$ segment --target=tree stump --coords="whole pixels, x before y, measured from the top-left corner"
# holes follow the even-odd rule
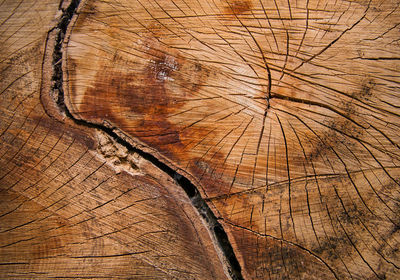
[[[116,0],[4,1],[0,4],[1,113],[0,130],[0,265],[0,278],[145,279],[397,279],[399,274],[400,176],[400,45],[400,1],[330,1],[200,0],[146,1]]]

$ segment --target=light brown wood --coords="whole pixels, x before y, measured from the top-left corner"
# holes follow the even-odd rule
[[[1,90],[0,199],[0,279],[7,279],[187,279],[228,279],[207,229],[185,193],[172,179],[135,153],[127,150],[104,132],[70,122],[59,122],[46,114],[40,100],[42,63],[47,32],[57,24],[58,3],[54,1],[23,1],[19,3],[7,1],[1,3]]]
[[[78,236],[76,245],[63,237],[54,250],[51,244],[45,253],[56,252],[50,259],[82,268],[82,276],[127,278],[130,273],[145,274],[152,278],[237,279],[397,279],[399,274],[399,212],[400,160],[399,21],[399,1],[280,1],[246,0],[207,1],[177,0],[171,1],[85,0],[69,16],[64,40],[58,40],[59,28],[48,32],[62,17],[57,5],[43,3],[41,29],[22,37],[32,15],[24,15],[22,20],[10,21],[32,3],[24,0],[21,5],[4,2],[4,46],[1,51],[3,67],[2,78],[2,134],[1,180],[5,225],[3,259],[27,248],[22,240],[40,235],[39,224],[51,228],[56,221],[42,222],[49,208],[62,218],[71,236]],[[187,189],[198,190],[226,232],[235,256],[231,255],[215,229]],[[0,267],[7,278],[31,272],[24,265],[34,258],[30,250],[22,258]],[[109,247],[114,249],[108,256],[124,255],[115,261],[118,273],[113,265],[96,271],[99,259],[88,265],[75,256],[106,255]],[[65,267],[43,268],[34,262],[34,272],[71,271]],[[144,202],[122,216],[110,217],[137,200]],[[7,234],[26,222],[36,230],[19,227],[20,235],[12,240]],[[128,217],[148,217],[146,225],[137,224]],[[93,237],[107,235],[104,244],[92,243]],[[185,189],[181,176],[194,184]],[[59,62],[53,59],[60,41]],[[54,73],[58,74],[60,87],[54,86]],[[92,194],[91,186],[96,185],[95,174],[100,187]],[[136,186],[125,197],[126,185]],[[26,221],[17,215],[27,210]],[[79,255],[76,251],[89,249],[93,251]],[[36,49],[26,46],[35,39]],[[159,237],[160,227],[168,232]],[[108,234],[116,231],[116,237],[109,239]],[[16,266],[20,274],[11,274]],[[71,2],[63,2],[64,10]],[[22,221],[13,226],[11,220]],[[235,264],[237,258],[241,271]]]

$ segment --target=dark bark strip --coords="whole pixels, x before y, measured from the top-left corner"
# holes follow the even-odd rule
[[[64,102],[63,79],[62,60],[63,62],[63,44],[68,26],[72,18],[76,13],[81,0],[71,0],[67,8],[61,8],[65,5],[62,0],[60,4],[60,9],[63,13],[57,26],[48,33],[57,32],[55,39],[54,49],[52,55],[52,62],[51,93],[60,111],[77,124],[101,130],[106,133],[111,137],[115,139],[115,141],[124,146],[129,150],[136,153],[150,162],[172,178],[183,189],[202,218],[205,223],[207,224],[213,239],[223,254],[224,261],[226,265],[231,278],[235,280],[239,280],[243,279],[240,265],[235,255],[230,242],[224,229],[210,208],[200,194],[197,187],[187,178],[156,158],[151,154],[132,146],[132,145],[118,135],[113,129],[74,118]]]

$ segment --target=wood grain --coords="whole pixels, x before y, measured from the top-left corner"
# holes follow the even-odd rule
[[[192,180],[224,223],[247,278],[255,279],[281,278],[394,279],[398,273],[399,177],[399,58],[398,33],[399,3],[390,1],[191,1],[86,1],[69,34],[65,56],[66,104],[75,118],[121,131],[137,146],[148,151]]]
[[[0,111],[0,220],[0,278],[47,278],[227,279],[398,279],[399,267],[400,106],[399,95],[399,2],[386,0],[356,1],[172,0],[40,1],[26,0],[14,2],[5,0],[0,3]],[[199,206],[199,201],[208,205],[217,219],[210,222],[205,214],[210,209]]]
[[[219,279],[227,278],[209,233],[183,190],[169,177],[135,153],[129,151],[104,132],[71,122],[61,122],[47,116],[40,101],[42,63],[47,32],[56,26],[60,16],[58,1],[4,1],[0,3],[1,15],[0,38],[1,43],[0,126],[0,278],[5,279]]]

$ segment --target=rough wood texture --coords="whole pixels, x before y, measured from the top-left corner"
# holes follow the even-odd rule
[[[148,162],[119,144],[103,132],[74,124],[58,122],[46,115],[39,98],[42,64],[46,34],[59,20],[55,17],[58,7],[57,1],[23,1],[19,3],[8,1],[1,3],[1,88],[0,107],[1,113],[0,180],[0,279],[67,279],[227,279],[209,234],[184,191],[170,178]]]
[[[204,1],[180,0],[168,1],[71,1],[78,6],[62,27],[58,5],[41,4],[34,10],[28,8],[34,2],[2,3],[1,43],[2,78],[1,167],[3,245],[1,274],[11,277],[23,277],[24,273],[49,273],[49,277],[67,273],[82,273],[83,277],[102,276],[166,278],[222,279],[226,277],[250,279],[394,279],[399,275],[400,124],[399,47],[400,3],[393,1],[280,1],[248,0]],[[242,270],[232,274],[234,263],[219,236],[199,209],[190,193],[180,181],[180,176],[191,181],[211,208],[226,232]],[[25,32],[34,17],[40,18],[40,27],[25,37]],[[33,243],[41,245],[43,257],[35,256]],[[57,25],[50,33],[44,47],[46,31]],[[48,231],[60,239],[45,238]],[[36,17],[32,11],[41,11],[44,16]],[[172,182],[170,175],[177,176],[177,183]],[[39,87],[44,108],[39,103]],[[43,77],[39,72],[43,60]],[[61,4],[65,11],[70,3]]]

